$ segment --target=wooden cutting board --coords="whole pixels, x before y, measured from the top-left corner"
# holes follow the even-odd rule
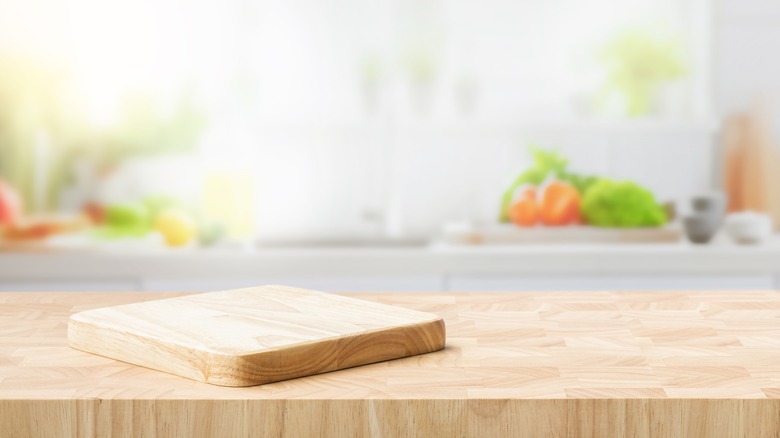
[[[458,223],[446,225],[442,236],[443,240],[448,243],[462,245],[499,245],[538,244],[613,243],[617,244],[628,243],[670,243],[679,242],[683,236],[681,228],[674,224],[661,227],[611,228],[588,226],[574,226],[552,227],[539,226],[524,228],[509,224]]]
[[[440,350],[445,345],[445,326],[442,318],[432,314],[320,292],[283,286],[263,286],[251,288],[200,294],[89,310],[72,315],[68,327],[69,344],[73,348],[192,379],[222,386],[249,386],[327,372],[350,367]]]

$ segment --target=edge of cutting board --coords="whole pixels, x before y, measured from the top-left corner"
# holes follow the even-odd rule
[[[446,329],[443,318],[434,316],[431,320],[416,324],[391,327],[297,344],[250,354],[231,354],[196,350],[181,345],[131,333],[105,330],[101,325],[77,320],[78,313],[71,316],[68,323],[68,341],[71,348],[134,364],[215,385],[238,387],[258,385],[426,353],[444,349],[446,341]],[[119,356],[116,345],[123,345],[122,357]]]

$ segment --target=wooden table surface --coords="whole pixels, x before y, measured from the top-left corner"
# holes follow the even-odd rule
[[[353,297],[435,313],[446,319],[447,347],[439,352],[249,388],[216,387],[67,348],[66,326],[69,314],[92,308],[179,295],[168,293],[0,293],[0,436],[86,436],[193,435],[252,436],[679,436],[780,436],[780,293],[772,291],[729,292],[382,293],[344,294]]]

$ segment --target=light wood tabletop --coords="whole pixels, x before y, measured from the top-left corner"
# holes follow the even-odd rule
[[[432,353],[253,387],[241,388],[218,387],[78,351],[67,347],[67,319],[72,313],[93,308],[182,295],[170,293],[0,293],[0,436],[464,436],[780,436],[780,292],[769,291],[740,291],[732,292],[549,292],[527,293],[353,293],[348,296],[436,314],[446,319],[447,348]]]

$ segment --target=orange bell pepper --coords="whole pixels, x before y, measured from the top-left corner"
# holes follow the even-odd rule
[[[576,188],[570,184],[560,181],[552,181],[545,187],[542,197],[539,213],[542,223],[549,226],[562,226],[581,222],[580,215],[580,195]]]

